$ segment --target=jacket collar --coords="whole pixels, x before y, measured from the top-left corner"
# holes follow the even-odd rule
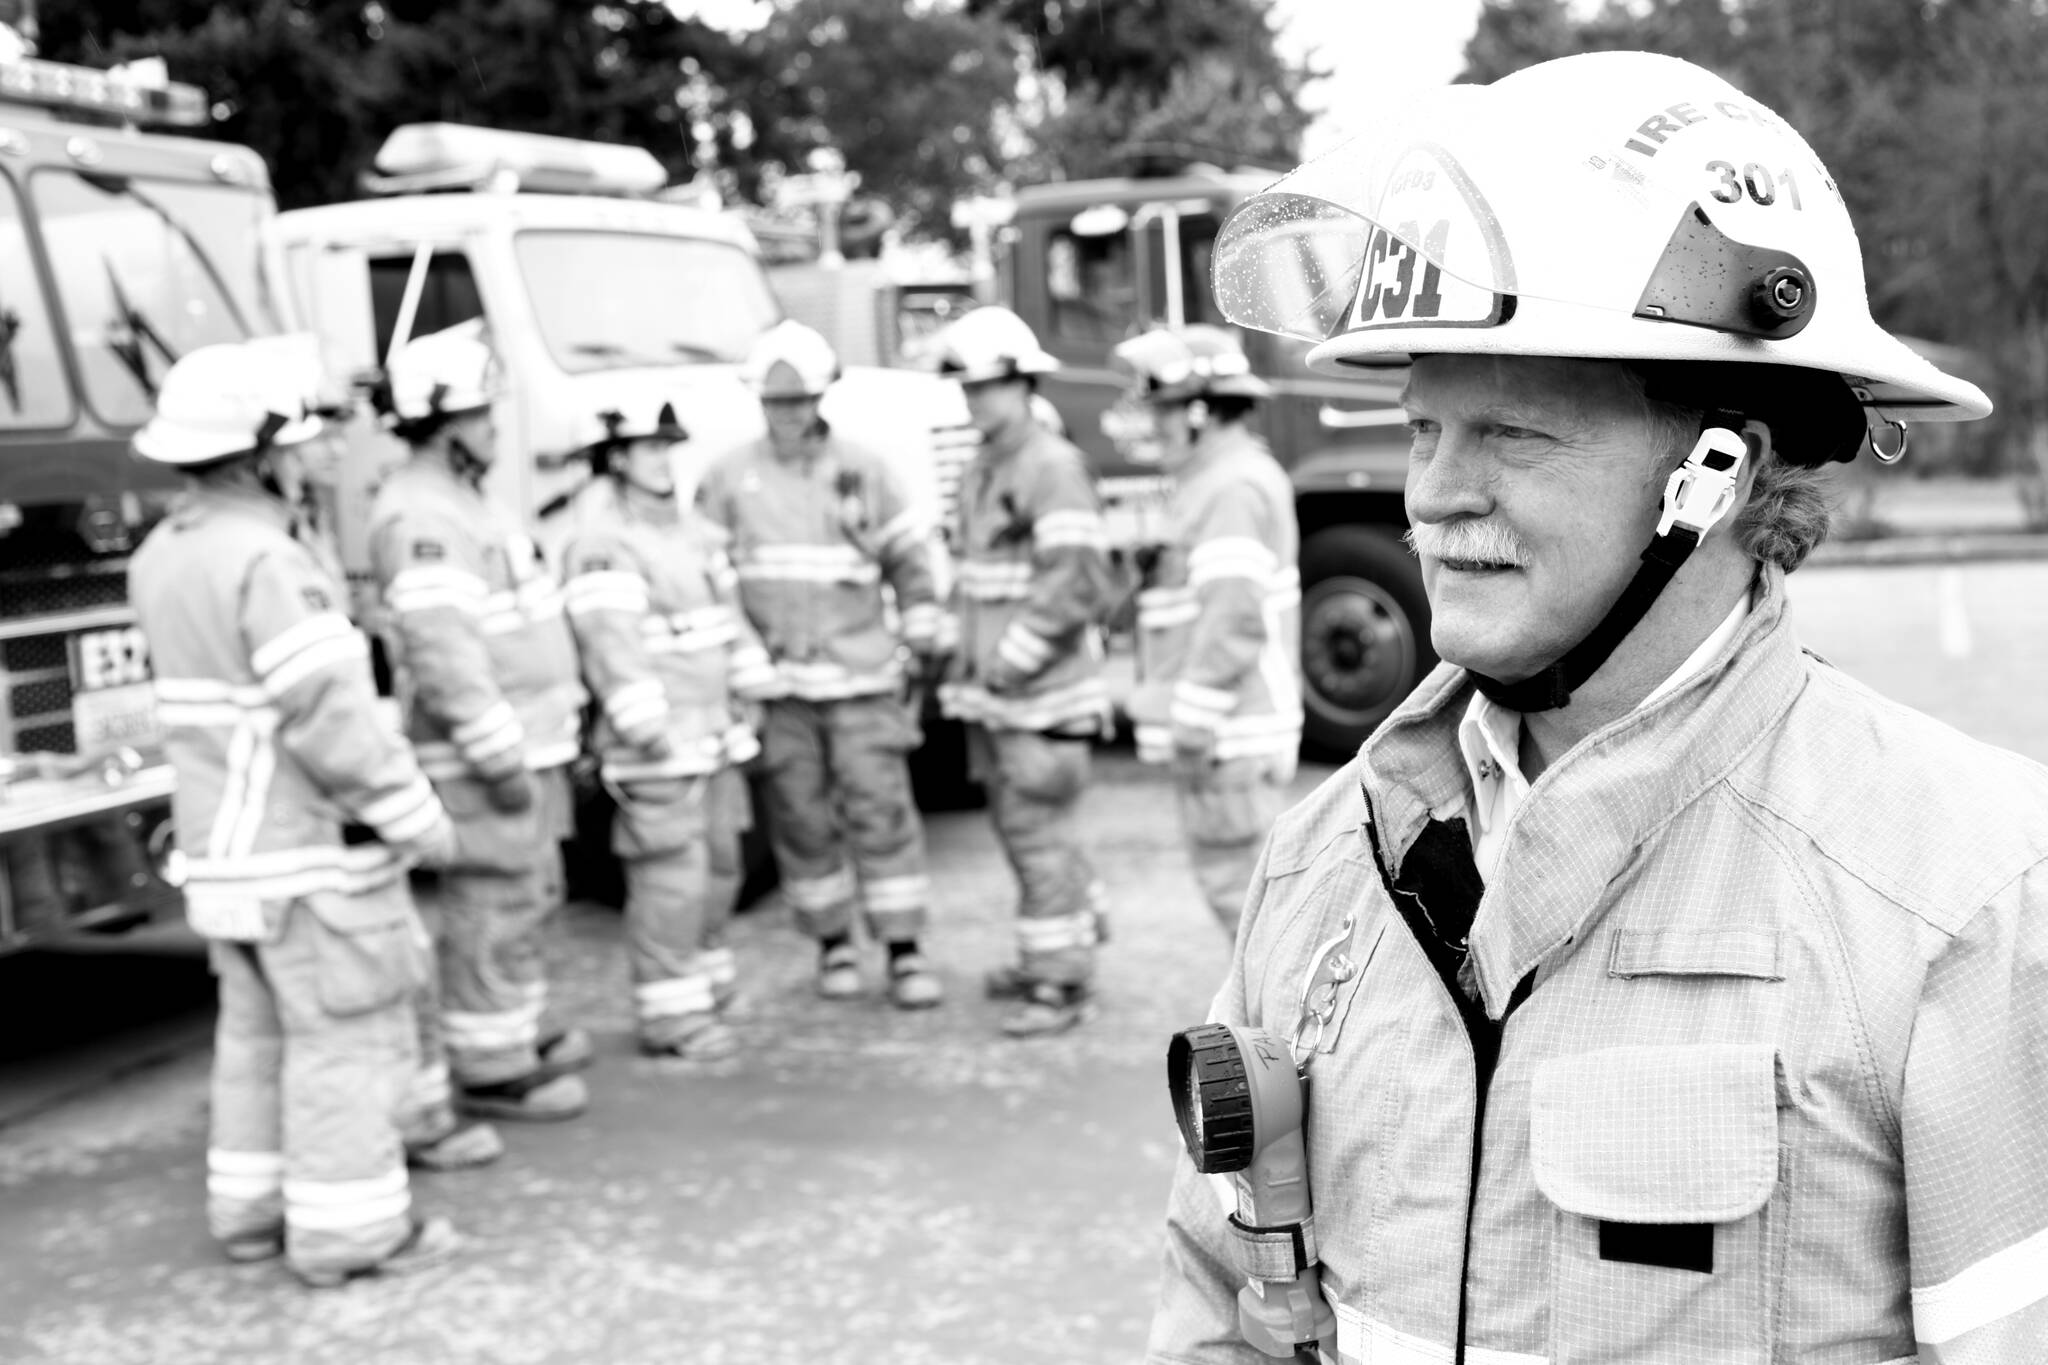
[[[1769,565],[1759,573],[1754,607],[1728,649],[1677,688],[1599,730],[1556,759],[1536,782],[1511,825],[1499,864],[1477,911],[1470,938],[1471,962],[1489,1017],[1501,1018],[1515,985],[1541,961],[1576,937],[1601,906],[1607,889],[1655,832],[1727,774],[1787,712],[1808,676],[1788,620],[1783,571]],[[1441,665],[1363,746],[1361,774],[1381,840],[1397,867],[1429,819],[1464,815],[1471,792],[1456,730],[1473,685],[1465,669]]]
[[[168,516],[178,526],[190,526],[212,514],[227,512],[240,513],[271,524],[290,534],[297,525],[297,518],[292,508],[280,498],[259,488],[240,484],[193,484],[175,498]]]

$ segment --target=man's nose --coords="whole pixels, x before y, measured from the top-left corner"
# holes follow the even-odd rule
[[[1444,522],[1463,517],[1482,516],[1493,509],[1493,467],[1473,435],[1447,430],[1440,435],[1433,453],[1426,459],[1412,461],[1405,491],[1406,510],[1411,521]]]

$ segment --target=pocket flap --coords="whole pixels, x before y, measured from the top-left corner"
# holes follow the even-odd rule
[[[1559,1208],[1586,1217],[1628,1223],[1721,1223],[1743,1218],[1763,1206],[1777,1182],[1776,1052],[1768,1043],[1621,1047],[1553,1059],[1538,1066],[1531,1081],[1531,1165],[1537,1187]]]

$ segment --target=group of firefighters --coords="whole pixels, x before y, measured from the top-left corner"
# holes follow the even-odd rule
[[[307,486],[324,478],[303,372],[260,344],[209,346],[173,366],[135,451],[185,474],[186,492],[132,560],[132,599],[152,649],[192,926],[207,939],[221,990],[206,1201],[212,1233],[236,1261],[279,1256],[314,1286],[438,1264],[459,1242],[447,1220],[413,1215],[407,1172],[485,1165],[503,1151],[491,1120],[561,1120],[584,1111],[591,1038],[551,1017],[542,931],[565,894],[560,845],[572,833],[572,769],[586,754],[614,809],[611,840],[625,879],[624,935],[641,1052],[703,1061],[732,1054],[736,963],[723,938],[743,877],[740,845],[758,796],[794,925],[818,943],[814,989],[830,1001],[868,993],[861,940],[880,945],[887,1000],[904,1011],[940,1006],[946,990],[925,943],[934,900],[906,756],[921,743],[917,699],[927,688],[967,732],[971,764],[1019,889],[1016,957],[984,978],[1010,1037],[1057,1035],[1085,1019],[1107,905],[1076,828],[1093,743],[1111,723],[1101,632],[1125,588],[1082,455],[1037,418],[1036,380],[1057,365],[1017,315],[990,305],[952,323],[936,349],[981,435],[950,526],[951,600],[936,594],[943,544],[882,456],[843,439],[819,414],[840,364],[822,335],[788,321],[763,334],[742,368],[762,407],[767,434],[710,462],[690,504],[679,496],[671,449],[689,435],[676,408],[594,414],[586,484],[545,513],[549,556],[482,491],[495,457],[496,360],[479,321],[399,347],[370,397],[409,455],[379,486],[368,527],[383,641],[403,728],[393,725]],[[1127,706],[1142,758],[1172,765],[1194,871],[1217,918],[1231,931],[1259,847],[1293,772],[1301,725],[1293,495],[1246,419],[1266,391],[1229,331],[1192,325],[1150,332],[1123,345],[1133,407],[1176,485],[1170,544],[1147,558],[1136,602],[1142,684]]]

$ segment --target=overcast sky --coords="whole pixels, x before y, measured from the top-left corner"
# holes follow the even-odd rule
[[[1333,70],[1332,78],[1309,87],[1304,100],[1319,115],[1306,140],[1305,153],[1311,157],[1347,137],[1346,113],[1364,107],[1370,93],[1445,85],[1462,69],[1464,48],[1476,25],[1481,0],[1277,0],[1275,11],[1282,24],[1281,49],[1293,56],[1315,50],[1319,65]]]

